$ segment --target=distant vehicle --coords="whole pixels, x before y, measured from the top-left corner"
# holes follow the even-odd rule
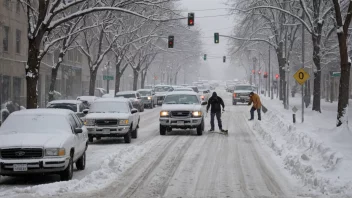
[[[249,94],[253,91],[253,87],[250,85],[236,85],[233,92],[233,105],[235,105],[239,102],[244,103],[248,103],[249,101]]]
[[[174,90],[175,92],[178,91],[190,91],[194,92],[195,91],[191,88],[187,87],[183,87],[181,88],[177,88]]]
[[[202,101],[208,101],[211,95],[211,91],[208,89],[201,89],[199,90],[200,98]]]
[[[94,95],[98,97],[102,97],[103,95],[107,94],[107,91],[103,88],[96,88],[95,91]]]
[[[196,86],[189,86],[189,88],[192,88],[194,92],[199,93],[198,87]]]
[[[85,124],[88,130],[89,141],[93,142],[95,138],[99,140],[103,137],[124,137],[125,143],[130,143],[132,138],[137,138],[140,118],[137,108],[136,110],[129,99],[121,98],[102,98],[95,101],[92,105],[88,112],[85,110],[86,115]]]
[[[168,85],[157,85],[156,87],[155,85],[154,92],[155,90],[155,95],[157,98],[157,105],[162,105],[164,99],[166,95],[170,92],[174,91],[174,88],[172,86]]]
[[[87,101],[75,100],[55,100],[53,101],[52,101],[47,104],[47,108],[51,108],[51,109],[55,108],[56,109],[65,109],[73,111],[76,115],[80,118],[84,117],[85,115],[82,110],[89,109],[89,105]]]
[[[142,100],[144,104],[144,107],[148,107],[152,109],[154,108],[157,102],[156,99],[154,91],[151,89],[141,89],[136,91],[141,95]]]
[[[21,106],[17,103],[12,101],[8,101],[1,104],[0,109],[0,126],[7,118],[10,114],[16,111],[18,111],[26,109],[25,107]]]
[[[144,104],[140,95],[137,91],[121,91],[123,92],[118,92],[115,97],[120,97],[127,98],[131,100],[134,108],[138,109],[139,112],[144,112]]]
[[[0,129],[0,162],[1,166],[0,171],[0,175],[7,176],[26,176],[32,174],[59,174],[61,179],[66,181],[72,179],[73,173],[73,164],[75,163],[78,170],[84,170],[86,163],[86,152],[88,145],[88,135],[87,130],[80,120],[72,111],[60,109],[32,109],[28,110],[18,111],[9,116]]]
[[[236,85],[234,84],[228,84],[226,87],[226,91],[232,93],[233,93],[234,90]]]
[[[94,101],[98,99],[100,97],[92,96],[78,96],[76,99],[76,100],[87,101],[90,106]]]
[[[205,109],[200,105],[206,105],[208,102],[201,102],[196,92],[185,91],[187,92],[173,92],[168,94],[165,98],[160,114],[160,135],[166,135],[167,130],[169,133],[173,129],[197,129],[197,135],[202,135],[204,128],[204,121]]]

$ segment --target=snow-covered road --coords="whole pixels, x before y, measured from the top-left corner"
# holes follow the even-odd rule
[[[147,110],[142,114],[138,139],[129,144],[124,144],[122,140],[116,139],[103,139],[89,145],[86,170],[74,172],[74,180],[67,182],[58,182],[58,177],[52,176],[29,178],[25,179],[7,177],[0,179],[0,197],[14,197],[18,198],[31,197],[70,197],[74,198],[119,197],[295,197],[303,194],[298,191],[296,182],[288,177],[282,167],[278,165],[270,152],[259,143],[247,123],[249,107],[244,105],[231,106],[230,96],[221,91],[227,106],[226,111],[223,115],[224,128],[229,128],[229,136],[206,132],[201,136],[197,136],[194,131],[174,131],[165,136],[160,136],[158,123],[159,109]],[[209,116],[206,121],[206,128],[209,129]]]

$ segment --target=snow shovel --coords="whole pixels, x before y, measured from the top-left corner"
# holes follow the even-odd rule
[[[263,113],[265,113],[269,110],[263,105],[262,105],[262,109]]]

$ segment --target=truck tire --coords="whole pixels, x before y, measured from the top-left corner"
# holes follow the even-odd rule
[[[132,131],[131,137],[134,139],[136,139],[138,135],[138,130],[136,127],[136,129]]]
[[[94,139],[93,136],[89,136],[88,140],[89,140],[90,143],[93,143]]]
[[[166,127],[165,127],[161,125],[160,126],[160,135],[166,135]]]
[[[130,131],[124,135],[124,139],[125,143],[131,143],[131,131]]]
[[[237,105],[237,102],[235,101],[233,101],[233,105]]]
[[[69,162],[68,166],[65,170],[60,173],[60,180],[63,181],[68,181],[72,179],[73,175],[73,156],[71,156]]]
[[[197,130],[197,135],[200,136],[202,135],[204,128],[204,123],[202,120],[202,123],[198,126],[196,130]]]
[[[77,160],[76,165],[77,169],[80,170],[84,170],[86,165],[86,152],[84,152],[82,156]]]

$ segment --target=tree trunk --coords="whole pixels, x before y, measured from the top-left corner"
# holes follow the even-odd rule
[[[338,105],[337,116],[337,127],[341,126],[343,124],[348,124],[348,119],[344,117],[348,114],[347,109],[349,97],[349,89],[350,73],[351,63],[348,62],[349,58],[347,44],[347,39],[346,35],[342,32],[340,32],[339,34],[338,32],[339,47],[341,62],[340,61],[341,73],[339,91]]]
[[[280,83],[279,88],[279,99],[284,101],[285,103],[285,98],[286,92],[285,85],[285,73],[284,69],[285,65],[285,58],[281,58],[283,57],[283,42],[281,42],[280,41],[279,46],[276,50],[277,51],[277,55],[279,66]]]
[[[145,85],[146,75],[147,75],[147,71],[146,69],[143,73],[142,71],[141,80],[141,89],[144,89]]]
[[[313,61],[316,67],[317,71],[315,72],[314,73],[314,79],[313,98],[313,105],[312,109],[313,111],[317,111],[321,113],[321,105],[320,107],[321,99],[321,61],[320,52],[321,36],[320,36],[322,29],[322,23],[318,23],[316,30],[317,31],[317,35],[313,34],[312,36],[313,46]]]
[[[29,40],[28,47],[28,52],[27,65],[25,69],[26,73],[26,77],[27,95],[27,109],[33,109],[38,107],[38,97],[37,88],[39,76],[40,67],[39,50],[40,48],[38,43],[37,40]]]
[[[138,87],[138,83],[139,73],[138,71],[134,69],[133,72],[133,91],[136,91]]]
[[[52,68],[51,75],[51,81],[49,91],[48,98],[49,96],[49,102],[53,100],[54,100],[54,98],[55,92],[54,94],[56,82],[59,66],[59,64],[57,64],[56,67]]]
[[[321,94],[320,96],[321,90],[321,70],[317,70],[319,71],[314,72],[314,81],[313,98],[313,105],[312,109],[313,111],[317,111],[321,113],[320,102],[321,104]]]
[[[176,72],[175,79],[174,80],[174,84],[177,85],[177,82],[178,72]]]
[[[116,92],[117,94],[120,90],[120,86],[121,78],[122,75],[120,71],[120,65],[121,65],[119,62],[117,65],[116,63],[115,80],[114,97],[116,96]]]
[[[98,68],[99,67],[95,67],[95,69],[94,70],[90,69],[90,79],[89,90],[89,94],[90,96],[94,96],[95,94],[95,87],[96,79]]]

